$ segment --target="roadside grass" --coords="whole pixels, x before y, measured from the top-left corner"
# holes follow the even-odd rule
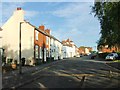
[[[115,60],[112,62],[116,62],[120,63],[120,60]]]

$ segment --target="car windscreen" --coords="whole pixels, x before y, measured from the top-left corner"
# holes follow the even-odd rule
[[[113,56],[113,54],[109,54],[108,56]]]

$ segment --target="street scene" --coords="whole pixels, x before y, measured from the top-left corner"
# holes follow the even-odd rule
[[[31,2],[26,1],[17,2],[19,1],[9,2],[8,0],[0,2],[0,20],[1,18],[0,27],[0,65],[1,63],[0,72],[0,89],[13,89],[11,90],[20,89],[47,89],[60,88],[64,89],[75,88],[84,89],[91,88],[112,89],[110,88],[119,89],[120,87],[120,32],[120,1],[118,0],[99,0],[81,1],[77,0],[75,1],[67,0],[59,1],[55,2],[54,0],[37,1]]]

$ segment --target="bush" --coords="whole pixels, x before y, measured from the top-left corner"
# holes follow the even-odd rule
[[[100,58],[106,59],[104,58],[110,53],[99,53],[98,56]]]
[[[116,53],[118,54],[118,58],[116,59],[120,60],[120,52]]]

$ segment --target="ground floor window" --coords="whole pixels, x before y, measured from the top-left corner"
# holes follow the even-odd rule
[[[43,56],[43,54],[42,49],[43,48],[39,47],[39,56],[41,60]]]
[[[38,49],[39,51],[38,47],[39,49],[38,45],[35,45],[35,56],[37,60],[38,58]]]

